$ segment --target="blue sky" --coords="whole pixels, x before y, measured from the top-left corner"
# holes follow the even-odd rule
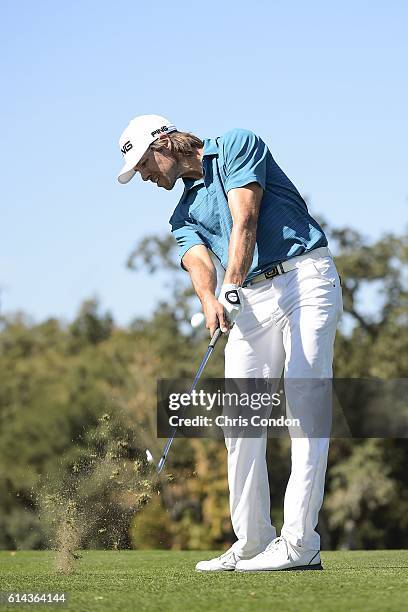
[[[2,228],[0,251],[0,283],[2,312],[24,310],[39,321],[51,315],[71,320],[83,299],[96,295],[120,324],[150,313],[158,298],[166,295],[162,279],[126,270],[125,261],[134,244],[146,234],[168,232],[168,220],[180,194],[180,186],[170,193],[136,179],[124,187],[115,182],[122,161],[116,140],[132,116],[153,112],[169,117],[179,128],[207,138],[237,126],[255,130],[266,140],[278,162],[310,202],[311,212],[322,215],[334,226],[352,225],[371,238],[406,227],[408,194],[407,175],[408,45],[406,31],[408,8],[407,2],[345,1],[340,3],[292,1],[163,2],[53,1],[3,1],[0,28],[0,62],[3,86],[0,107],[2,142],[0,200]]]

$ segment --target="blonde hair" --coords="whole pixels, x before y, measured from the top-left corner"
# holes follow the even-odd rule
[[[193,134],[186,132],[173,131],[165,136],[171,141],[171,151],[176,157],[180,156],[190,156],[194,154],[196,149],[204,146],[203,141]],[[164,143],[159,138],[150,145],[150,150],[159,151],[164,148]]]

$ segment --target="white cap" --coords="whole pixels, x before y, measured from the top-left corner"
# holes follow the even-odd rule
[[[162,135],[176,130],[177,128],[167,119],[161,116],[155,115],[142,115],[131,120],[129,124],[123,132],[119,140],[119,146],[122,154],[125,160],[125,164],[118,175],[118,181],[122,184],[129,182],[136,173],[134,169],[147,150],[150,144]]]

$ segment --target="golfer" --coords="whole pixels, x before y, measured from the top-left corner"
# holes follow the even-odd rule
[[[277,164],[266,144],[257,134],[245,129],[233,129],[219,137],[202,140],[192,134],[180,131],[167,119],[156,115],[145,115],[134,118],[123,133],[119,142],[125,164],[118,177],[120,184],[128,183],[138,171],[144,181],[150,181],[167,190],[172,190],[178,178],[184,181],[184,191],[170,220],[172,232],[178,244],[182,267],[188,272],[203,310],[211,336],[220,325],[222,332],[230,331],[225,351],[225,378],[280,378],[283,371],[286,381],[293,379],[330,380],[332,374],[333,348],[337,323],[342,310],[340,281],[322,228],[310,215],[303,199],[293,184]],[[226,437],[231,520],[237,540],[228,551],[216,558],[199,562],[195,568],[200,571],[248,571],[302,569],[321,569],[319,535],[315,530],[322,501],[330,436],[305,435],[292,438],[291,471],[284,502],[284,525],[278,538],[270,517],[270,498],[266,460],[266,431],[257,438]],[[215,294],[217,278],[213,260],[215,256],[226,272],[218,299]],[[304,409],[301,392],[291,408],[297,415]]]

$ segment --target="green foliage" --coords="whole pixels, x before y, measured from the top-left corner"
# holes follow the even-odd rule
[[[79,314],[70,327],[71,335],[76,344],[82,347],[87,344],[96,344],[108,338],[112,332],[113,322],[111,315],[108,313],[101,317],[98,313],[98,302],[95,300],[87,300],[81,306]]]
[[[325,508],[328,513],[329,528],[338,529],[342,532],[340,547],[345,548],[364,548],[371,547],[371,543],[376,540],[382,540],[381,546],[385,546],[387,525],[380,529],[372,524],[373,513],[398,503],[397,482],[392,478],[393,465],[385,461],[384,440],[369,439],[353,446],[353,452],[330,468],[330,491],[326,498]]]
[[[347,229],[332,231],[333,241],[339,251],[335,261],[342,278],[344,309],[355,325],[351,334],[347,336],[339,334],[336,347],[335,369],[337,377],[364,377],[393,378],[406,377],[408,370],[408,335],[406,331],[408,322],[408,292],[406,271],[408,262],[408,242],[406,236],[386,236],[374,244],[367,244],[357,232]],[[375,315],[362,312],[360,303],[362,291],[369,291],[370,299],[374,301]],[[374,299],[373,289],[377,289]]]
[[[160,304],[150,319],[136,320],[127,330],[116,327],[109,313],[101,313],[95,299],[84,302],[76,318],[68,327],[53,318],[36,325],[20,315],[1,320],[0,338],[0,548],[45,548],[56,535],[50,504],[60,526],[69,519],[57,509],[70,508],[81,524],[77,546],[102,547],[224,548],[234,540],[229,517],[225,446],[222,441],[176,439],[166,474],[159,482],[147,478],[144,450],[148,447],[157,459],[165,442],[156,438],[156,381],[160,378],[191,377],[209,341],[205,331],[186,329],[185,320],[191,315],[193,299],[187,277],[174,262],[171,241],[155,237],[138,244],[130,258],[131,268],[150,261],[153,270],[166,270],[172,285],[171,300]],[[357,232],[344,229],[332,231],[338,266],[343,279],[346,318],[353,323],[340,329],[336,342],[335,367],[336,377],[406,377],[408,369],[408,340],[406,332],[407,292],[403,276],[408,250],[405,236],[388,236],[370,245]],[[406,466],[407,440],[332,440],[326,499],[321,515],[320,528],[324,547],[399,547],[408,546],[408,492]],[[278,528],[282,521],[282,501],[290,467],[289,441],[276,438],[269,443],[268,454],[273,519]],[[223,377],[223,338],[205,372],[208,377]],[[361,297],[367,287],[376,287],[378,295],[369,313],[364,310]],[[362,397],[353,398],[354,414],[360,414]],[[101,421],[104,413],[112,416],[108,430]],[[142,468],[139,476],[134,473],[134,461]]]
[[[136,514],[133,519],[130,529],[130,537],[133,548],[144,549],[165,549],[171,547],[171,523],[170,518],[158,496],[149,503],[148,511]]]

